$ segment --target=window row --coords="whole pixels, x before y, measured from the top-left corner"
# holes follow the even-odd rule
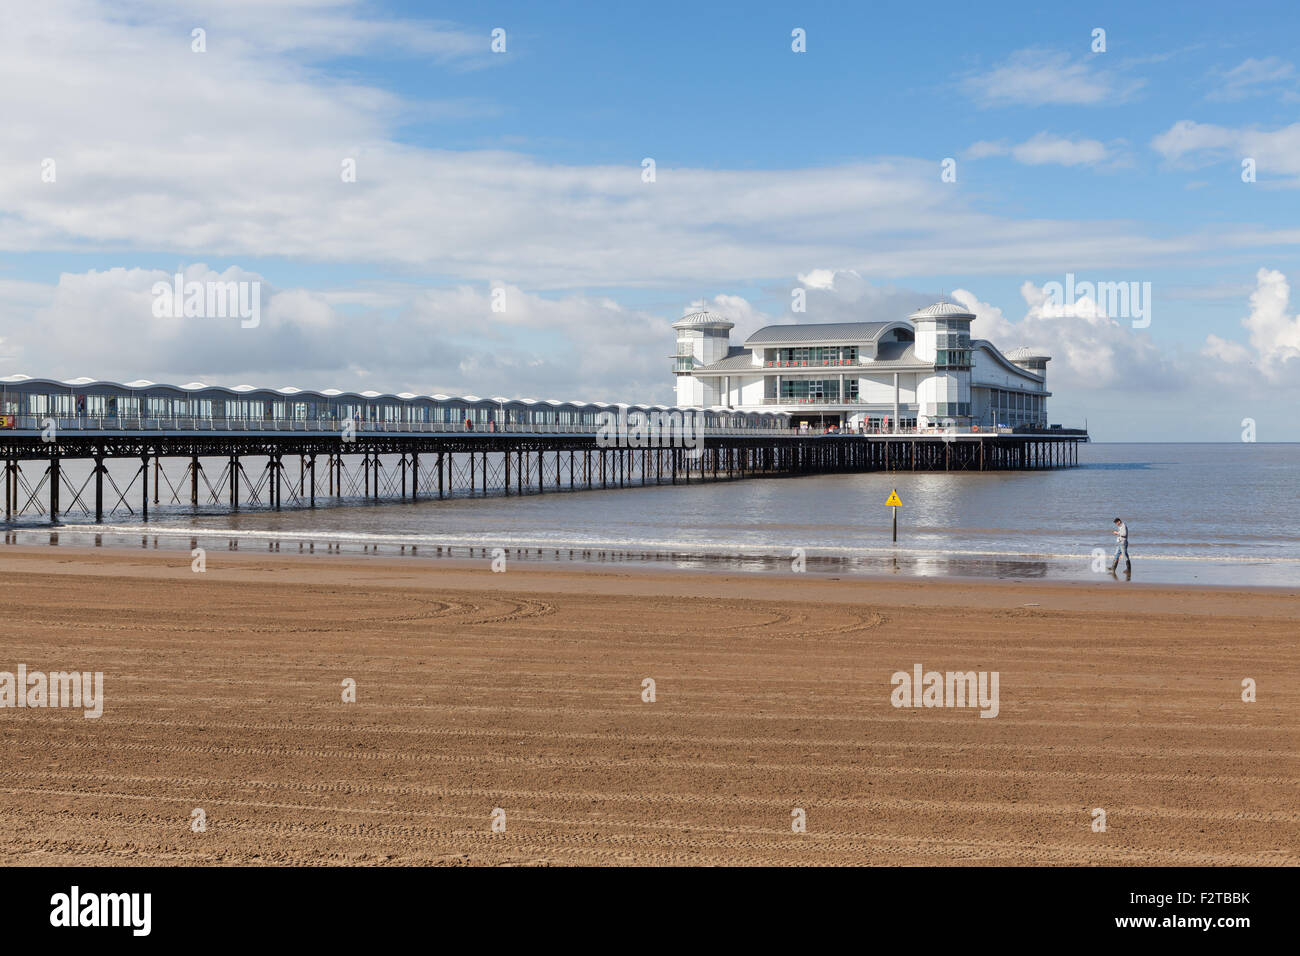
[[[466,421],[483,425],[493,422],[515,425],[597,425],[601,412],[618,414],[619,408],[534,406],[525,406],[514,402],[470,404],[452,401],[416,400],[405,402],[378,401],[370,402],[346,398],[252,398],[220,396],[26,392],[6,389],[0,396],[0,415],[100,419],[197,419],[278,422],[337,421],[351,420],[367,423],[461,424]],[[775,416],[705,411],[705,421],[709,427],[778,427],[785,424]]]

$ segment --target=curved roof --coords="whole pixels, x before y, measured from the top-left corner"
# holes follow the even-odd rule
[[[917,310],[909,315],[909,319],[913,320],[920,319],[943,318],[948,317],[976,319],[975,315],[958,304],[942,301]]]
[[[1051,361],[1051,356],[1042,351],[1022,346],[1008,352],[1004,353],[1006,358],[1014,362],[1029,361]]]
[[[1045,382],[1045,375],[1035,372],[1020,365],[1015,364],[990,341],[981,339],[972,339],[972,349],[981,349],[992,356],[1007,369],[1019,375],[1038,382]]]
[[[717,313],[705,310],[687,314],[671,325],[676,329],[723,329],[728,330],[734,327],[734,323]]]
[[[121,383],[84,377],[62,380],[34,377],[23,374],[0,376],[0,384],[76,389],[107,388],[131,391],[159,389],[188,394],[204,392],[237,395],[256,393],[271,396],[334,399],[395,400],[399,401],[424,400],[473,404],[529,406],[542,404],[554,407],[565,405],[577,408],[621,408],[651,410],[669,410],[680,409],[705,410],[729,414],[782,416],[779,412],[750,412],[719,406],[667,406],[661,405],[528,399],[484,398],[473,396],[450,396],[443,394],[419,395],[408,392],[395,394],[374,391],[354,392],[335,389],[313,390],[287,386],[276,388],[262,388],[244,384],[232,387],[193,382],[179,386],[143,380]]]
[[[759,329],[748,337],[744,344],[746,348],[788,344],[817,344],[840,345],[875,341],[891,328],[905,329],[910,335],[913,330],[906,322],[888,322],[860,322],[770,325]]]

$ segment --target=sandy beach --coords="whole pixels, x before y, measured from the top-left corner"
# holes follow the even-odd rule
[[[695,573],[510,564],[502,574],[481,563],[211,552],[197,574],[187,552],[9,546],[0,550],[0,672],[103,672],[103,716],[61,707],[0,709],[0,860],[7,864],[1155,864],[1295,864],[1300,861],[1300,591],[1156,587],[1110,580],[1078,585],[945,579],[853,580],[790,574]],[[999,673],[997,717],[971,707],[894,707],[891,674],[927,670]],[[1244,679],[1256,681],[1258,700],[1242,701]],[[1094,809],[1105,810],[1105,832],[1094,830]],[[344,702],[345,682],[355,681],[355,702]]]

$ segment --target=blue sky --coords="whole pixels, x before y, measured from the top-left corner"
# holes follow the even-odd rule
[[[1242,417],[1256,418],[1260,440],[1300,440],[1300,323],[1294,285],[1300,241],[1300,89],[1294,4],[1133,4],[581,3],[139,2],[21,3],[0,45],[0,108],[9,119],[0,161],[0,372],[55,375],[658,401],[670,398],[671,320],[702,301],[737,321],[737,338],[766,322],[893,318],[943,292],[977,308],[982,332],[1004,349],[1028,343],[1051,351],[1052,419],[1088,423],[1105,440],[1237,438]],[[269,293],[264,326],[159,324],[148,308],[150,284],[173,271],[261,280]],[[1052,312],[1037,290],[1071,272],[1083,280],[1151,282],[1151,325],[1143,330],[1087,301]],[[808,313],[789,313],[793,287],[810,288]],[[494,284],[510,295],[504,316],[488,307]],[[340,182],[339,162],[356,159],[357,183]],[[506,53],[489,50],[491,30],[506,30]],[[1242,182],[1241,159],[1256,159],[1257,182]],[[806,53],[791,51],[793,28],[806,30]],[[658,164],[655,183],[641,181],[643,157]],[[39,180],[44,159],[57,161],[57,181]],[[940,181],[943,159],[955,159],[956,182]],[[206,30],[206,50],[191,50],[193,28]],[[1105,29],[1106,52],[1092,52],[1094,28]]]

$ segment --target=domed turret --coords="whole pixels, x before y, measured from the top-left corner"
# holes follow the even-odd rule
[[[960,425],[971,416],[971,370],[973,362],[970,327],[976,316],[962,306],[946,301],[940,301],[911,313],[909,317],[916,329],[915,355],[920,362],[933,363],[933,372],[920,374],[917,382],[918,420],[924,425],[939,422],[949,422]]]
[[[1022,346],[1004,354],[1006,358],[1013,363],[1034,373],[1045,377],[1046,369],[1046,363],[1050,361],[1051,357],[1043,351]]]
[[[728,331],[735,327],[733,323],[717,313],[705,310],[687,314],[673,324],[673,328],[678,330],[695,329],[704,329]]]
[[[977,317],[958,304],[942,301],[916,311],[909,315],[909,320],[915,323],[939,319],[958,319],[973,320]]]
[[[718,404],[717,385],[711,382],[707,385],[691,376],[695,368],[711,364],[725,358],[729,351],[729,333],[735,324],[717,313],[705,310],[687,314],[672,324],[677,333],[673,370],[677,378],[678,404],[686,406]]]

